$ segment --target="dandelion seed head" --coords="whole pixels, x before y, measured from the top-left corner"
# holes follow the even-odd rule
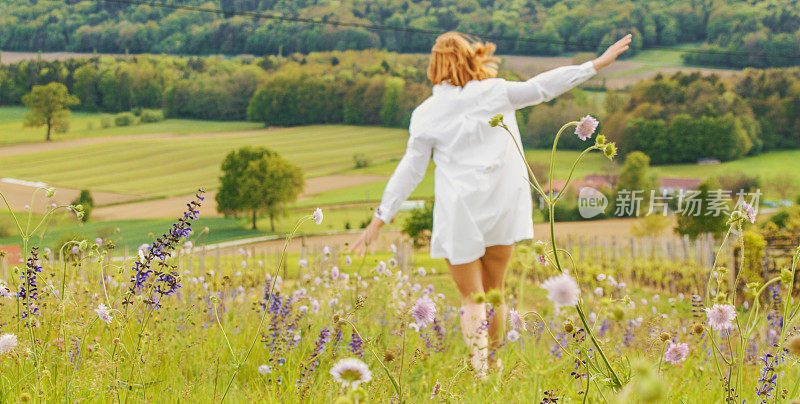
[[[577,305],[580,292],[580,290],[575,280],[570,275],[564,274],[552,277],[546,280],[542,283],[541,287],[548,291],[547,299],[554,303],[555,307],[572,306]]]
[[[0,336],[0,354],[6,354],[15,348],[18,344],[18,340],[16,335],[7,333]]]

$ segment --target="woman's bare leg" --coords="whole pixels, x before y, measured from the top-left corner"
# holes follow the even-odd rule
[[[452,276],[460,293],[463,312],[461,319],[462,332],[470,354],[472,365],[480,379],[485,377],[488,368],[487,359],[487,333],[485,325],[486,319],[486,312],[484,303],[475,303],[472,295],[484,292],[482,281],[482,268],[481,259],[465,264],[453,265],[448,262]]]
[[[483,288],[487,293],[492,290],[497,290],[502,294],[504,291],[504,277],[513,251],[514,245],[499,245],[487,247],[485,254],[480,260],[482,264],[482,284]],[[503,340],[506,321],[507,307],[504,301],[501,305],[494,307],[494,315],[491,320],[488,332],[489,352],[494,352],[499,346]]]

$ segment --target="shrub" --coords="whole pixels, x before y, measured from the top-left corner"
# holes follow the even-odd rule
[[[136,124],[136,118],[134,114],[130,112],[121,112],[123,113],[116,114],[114,118],[114,122],[116,126],[128,126]]]
[[[162,121],[164,118],[164,113],[160,110],[154,110],[146,109],[141,111],[140,120],[141,123],[150,123]]]
[[[368,167],[371,163],[371,161],[367,155],[363,153],[356,153],[353,157],[354,164],[355,168],[363,168]]]
[[[433,211],[433,202],[426,202],[425,207],[414,209],[410,212],[410,215],[403,225],[403,232],[407,234],[412,240],[415,247],[419,247],[427,245],[429,242],[432,229]]]
[[[79,197],[72,201],[72,205],[82,205],[84,211],[84,215],[80,220],[85,223],[89,220],[92,210],[94,206],[94,201],[89,190],[85,189],[81,191]]]
[[[112,126],[112,121],[110,117],[106,115],[105,115],[100,118],[100,126],[103,128],[108,128]]]

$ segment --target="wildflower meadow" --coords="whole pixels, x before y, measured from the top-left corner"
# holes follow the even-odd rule
[[[349,253],[347,245],[326,245],[303,254],[288,250],[291,241],[325,222],[325,212],[316,208],[298,221],[277,257],[259,263],[243,249],[225,256],[223,263],[203,257],[187,262],[181,258],[201,248],[203,234],[194,224],[204,211],[205,192],[200,189],[171,227],[139,248],[133,257],[120,256],[107,239],[71,241],[55,251],[37,244],[51,214],[66,211],[81,217],[81,205],[55,205],[39,220],[3,199],[21,236],[21,262],[11,264],[0,282],[0,402],[333,402],[337,403],[500,402],[695,402],[778,403],[797,402],[800,391],[800,337],[797,271],[800,247],[765,282],[746,281],[739,276],[747,263],[743,236],[737,262],[721,252],[757,215],[748,200],[733,209],[711,265],[686,264],[682,269],[692,281],[667,288],[670,263],[627,261],[625,257],[594,262],[580,259],[560,242],[553,212],[563,192],[547,192],[530,169],[531,186],[549,209],[550,237],[518,245],[503,289],[487,290],[473,298],[487,307],[486,331],[497,307],[508,306],[508,319],[500,346],[487,348],[493,366],[486,377],[475,377],[462,336],[458,298],[444,262],[431,260],[424,249],[414,251],[400,243],[360,258]],[[567,183],[583,157],[593,151],[613,160],[617,146],[596,132],[598,120],[588,116],[562,126],[553,143],[548,183],[552,181],[558,138],[571,135],[588,145],[573,164]],[[661,275],[662,282],[645,282],[636,273]],[[499,114],[489,124],[508,130]],[[50,188],[36,190],[32,198],[53,194]],[[526,164],[520,144],[520,164]]]

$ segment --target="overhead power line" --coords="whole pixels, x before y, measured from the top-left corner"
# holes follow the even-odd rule
[[[361,28],[374,31],[389,31],[437,36],[447,31],[444,30],[427,29],[408,27],[403,27],[375,24],[311,18],[283,16],[278,14],[250,11],[225,10],[216,8],[208,8],[185,5],[170,4],[156,1],[142,0],[97,0],[106,2],[133,5],[143,5],[168,9],[190,11],[214,14],[246,16],[278,21],[340,27]],[[748,57],[759,57],[793,59],[800,60],[800,55],[757,52],[733,51],[726,51],[711,49],[684,49],[655,45],[651,45],[646,48],[682,53],[721,55]],[[467,35],[486,40],[549,44],[571,46],[582,48],[596,48],[600,44],[588,44],[579,42],[550,39],[545,38],[517,37],[460,31]]]

